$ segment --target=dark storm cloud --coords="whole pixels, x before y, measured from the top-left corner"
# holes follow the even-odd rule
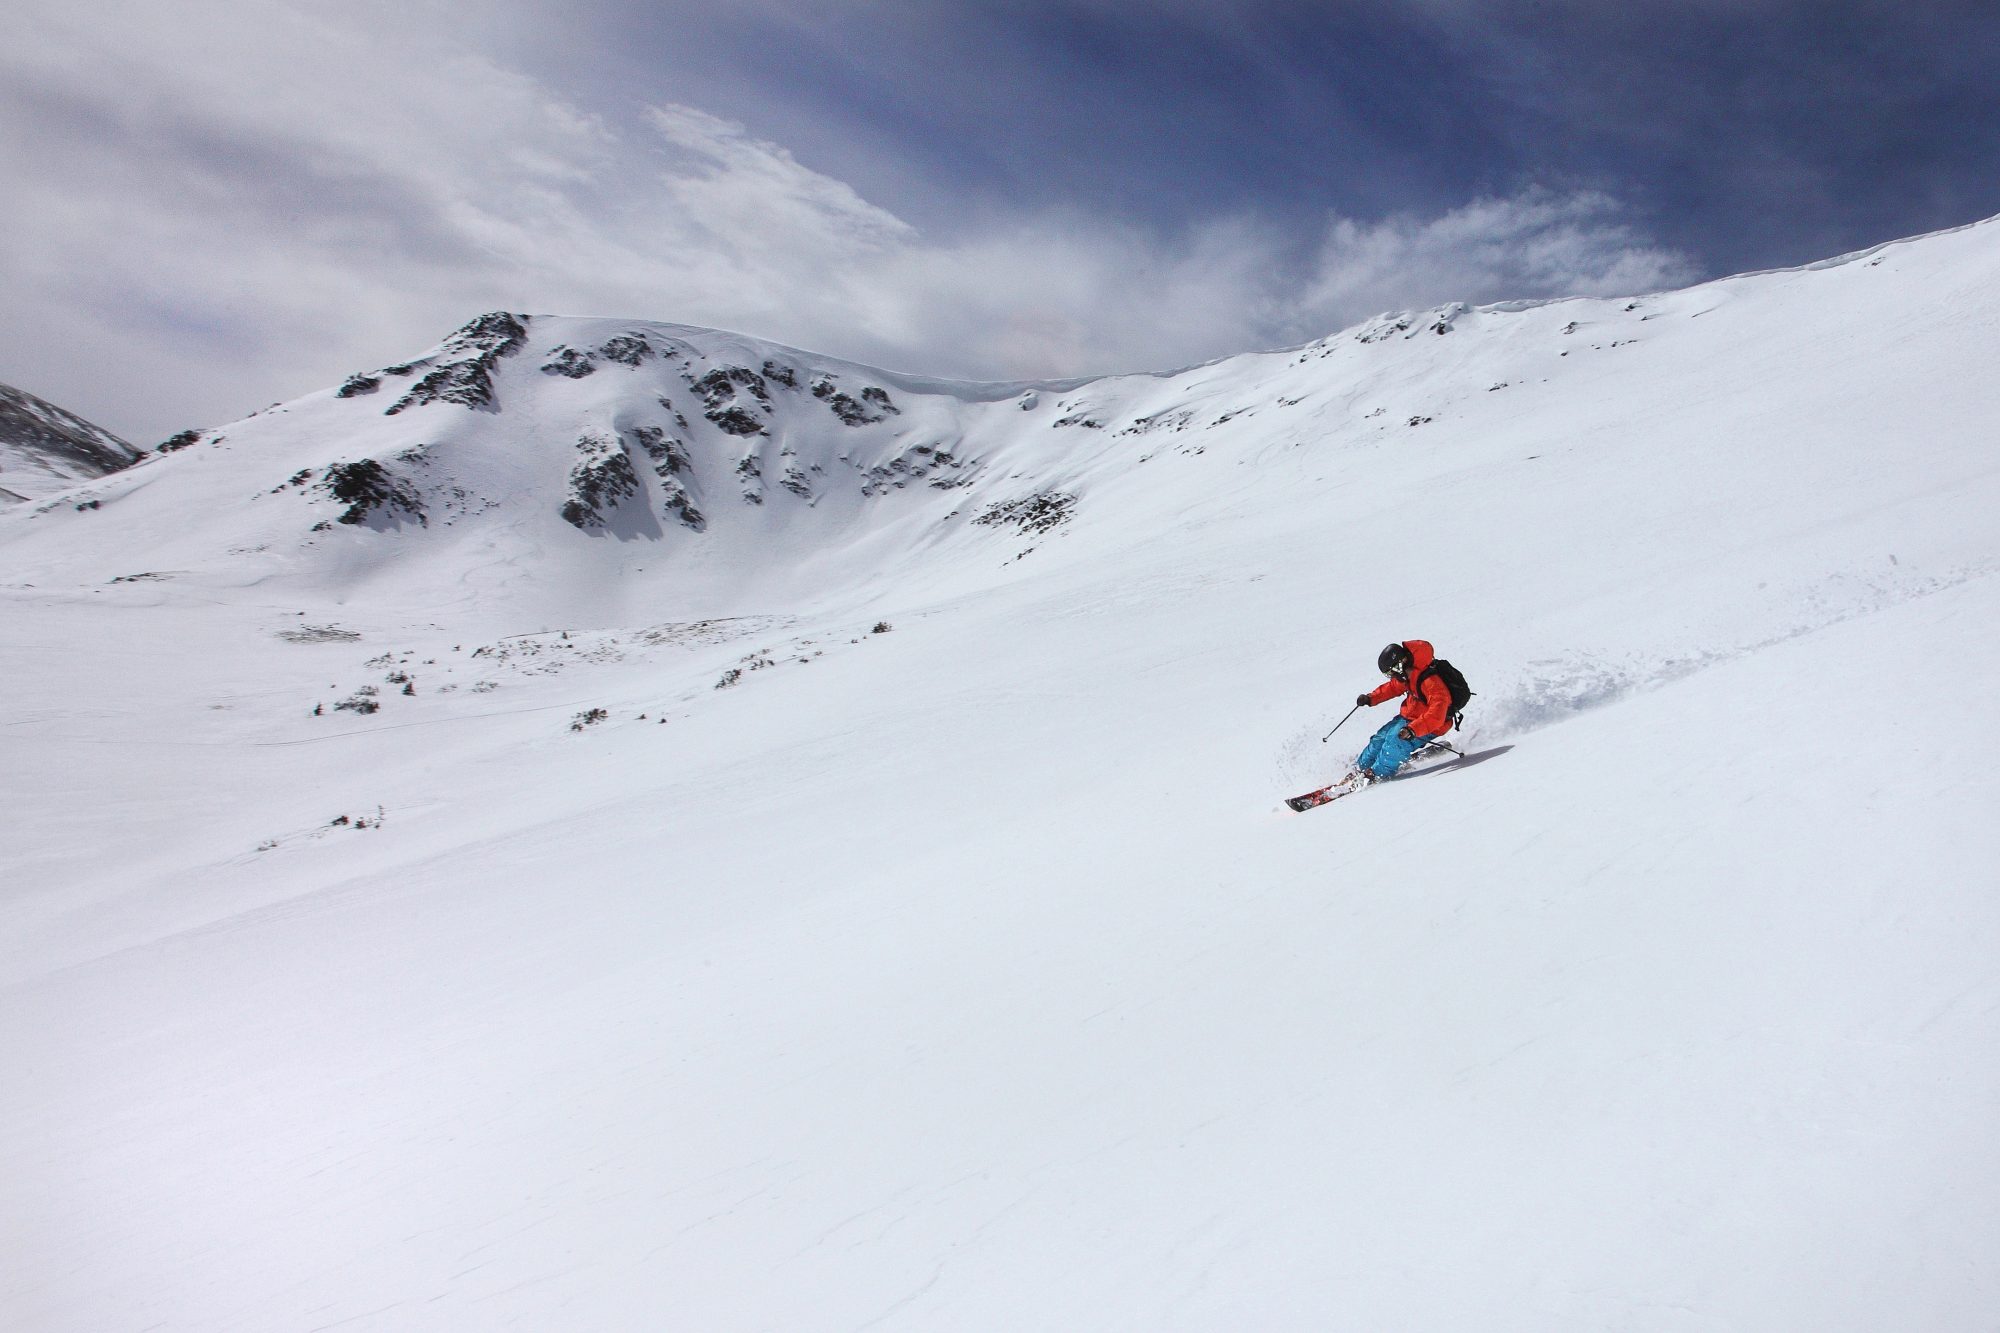
[[[2000,210],[2000,4],[1863,0],[1558,0],[1517,4],[1476,0],[1210,0],[1206,3],[834,1],[810,7],[750,3],[697,22],[700,6],[645,4],[602,11],[630,60],[671,68],[698,104],[745,122],[841,175],[859,159],[898,161],[914,185],[892,180],[879,198],[906,216],[922,218],[930,190],[986,199],[1058,201],[1161,225],[1214,215],[1236,203],[1294,219],[1322,209],[1365,219],[1442,209],[1533,183],[1590,186],[1615,193],[1663,242],[1694,254],[1711,273],[1808,260],[1830,252],[1971,220]]]
[[[1700,255],[1715,272],[1796,262],[1881,240],[1967,222],[2000,211],[2000,9],[1991,3],[1891,3],[1815,0],[1810,3],[1690,3],[1620,5],[1468,6],[1450,30],[1477,66],[1492,71],[1482,92],[1515,153],[1550,170],[1617,183],[1624,197],[1643,202],[1657,236]]]

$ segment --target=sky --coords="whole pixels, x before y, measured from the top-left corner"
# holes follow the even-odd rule
[[[13,0],[0,80],[0,377],[142,444],[235,417],[417,353],[484,310],[624,317],[721,327],[900,370],[973,379],[1061,377],[1171,367],[1310,340],[1391,308],[1655,290],[1730,273],[1803,263],[2000,212],[2000,4],[1861,0],[1154,0],[575,1]]]

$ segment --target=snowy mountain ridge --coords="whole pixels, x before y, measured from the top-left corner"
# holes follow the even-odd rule
[[[142,456],[137,448],[80,417],[21,390],[0,383],[0,506],[13,506],[128,467]]]
[[[765,566],[792,575],[809,550],[815,562],[867,531],[866,561],[817,579],[873,580],[887,548],[962,547],[971,528],[1047,532],[1094,508],[1090,491],[1133,488],[1144,463],[1217,451],[1244,461],[1275,429],[1301,448],[1376,447],[1456,412],[1470,424],[1495,415],[1472,394],[1537,394],[1560,379],[1521,380],[1499,349],[1539,338],[1555,361],[1630,348],[1744,298],[1747,289],[1793,286],[1815,275],[1878,265],[1901,244],[1948,244],[1968,228],[1790,270],[1744,275],[1680,292],[1621,300],[1572,299],[1391,313],[1300,348],[1233,357],[1180,371],[1039,384],[967,384],[894,374],[735,335],[668,324],[493,313],[472,321],[429,352],[218,428],[189,431],[163,443],[141,471],[80,494],[88,527],[62,517],[63,504],[35,512],[71,529],[40,542],[23,531],[0,537],[54,548],[59,565],[98,563],[97,581],[139,571],[100,564],[105,552],[152,567],[240,566],[250,553],[290,579],[361,566],[393,582],[458,581],[469,547],[522,542],[607,580],[629,577],[633,543],[659,545],[652,568],[722,567],[728,588]],[[97,542],[94,530],[137,523],[136,541]],[[190,511],[205,515],[198,533],[179,521]],[[695,556],[712,524],[712,557]],[[1398,347],[1457,334],[1432,348]]]
[[[1989,222],[1814,266],[1630,298],[1394,313],[1307,346],[1154,375],[983,387],[901,376],[733,335],[638,321],[489,314],[423,355],[187,439],[134,467],[0,516],[0,736],[0,1050],[0,1178],[0,1240],[25,1275],[0,1295],[9,1328],[1151,1328],[1807,1331],[1982,1328],[2000,1299],[2000,989],[1994,746],[2000,739],[1999,227]],[[1428,638],[1477,690],[1455,760],[1296,817],[1277,802],[1335,777],[1390,708],[1349,714],[1386,640]]]

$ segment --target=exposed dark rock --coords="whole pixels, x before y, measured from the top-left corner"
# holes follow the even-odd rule
[[[663,513],[695,531],[705,530],[706,518],[694,503],[683,479],[692,475],[692,461],[683,442],[667,435],[663,428],[655,426],[634,427],[629,434],[652,462],[660,483]]]
[[[420,498],[414,490],[399,480],[374,459],[362,459],[353,462],[332,464],[325,468],[319,487],[333,499],[348,506],[336,521],[354,526],[365,523],[378,514],[393,518],[398,515],[407,515],[421,525],[428,525]]]
[[[795,372],[791,368],[767,359],[762,366],[762,374],[767,380],[791,389],[797,389],[797,380]]]
[[[885,419],[882,415],[870,412],[852,397],[844,393],[835,393],[826,401],[841,422],[850,427],[875,424]]]
[[[1191,424],[1195,414],[1191,409],[1171,409],[1137,419],[1129,426],[1116,433],[1121,436],[1143,434],[1162,429],[1178,432],[1184,430]]]
[[[199,443],[205,433],[200,430],[191,429],[179,433],[158,445],[154,452],[164,454],[178,451]]]
[[[692,461],[682,440],[668,436],[663,428],[656,426],[633,427],[630,434],[663,475],[686,475],[692,472]]]
[[[698,379],[691,382],[694,389],[703,399],[705,405],[711,412],[734,400],[739,387],[746,390],[761,403],[769,404],[769,393],[763,377],[743,367],[716,368]]]
[[[440,361],[384,414],[394,415],[406,409],[436,402],[452,403],[478,410],[492,408],[496,403],[491,377],[499,360],[518,351],[526,342],[527,330],[522,318],[505,312],[493,312],[472,321],[446,339]]]
[[[706,417],[725,433],[737,436],[761,435],[765,433],[765,426],[741,407],[733,406],[719,411],[713,410],[705,413]]]
[[[745,436],[765,433],[765,427],[755,416],[736,402],[739,388],[748,392],[766,413],[770,410],[768,389],[762,376],[744,367],[716,368],[700,378],[688,381],[704,402],[706,418],[730,435]]]
[[[925,481],[933,488],[947,490],[970,484],[973,477],[963,472],[968,463],[936,445],[917,445],[885,463],[869,469],[864,473],[863,496],[873,496],[894,489],[900,489],[912,482]]]
[[[594,357],[589,353],[559,345],[552,354],[550,361],[540,367],[543,372],[575,379],[579,379],[594,373],[597,368]]]
[[[592,434],[580,437],[577,447],[580,459],[569,475],[569,498],[559,511],[564,520],[583,530],[605,526],[607,512],[640,489],[640,483],[627,450],[617,441],[605,436]]]
[[[1046,532],[1069,522],[1078,499],[1074,494],[1048,490],[1018,500],[992,504],[973,519],[974,523],[987,526],[1014,526],[1027,533]]]
[[[379,388],[381,381],[380,377],[358,373],[350,376],[336,392],[336,397],[344,399],[375,393]]]
[[[763,486],[763,474],[761,462],[757,455],[753,453],[746,455],[738,461],[735,469],[737,476],[744,482],[743,497],[746,503],[760,505],[764,503]]]
[[[629,333],[610,338],[596,350],[596,355],[617,363],[636,369],[647,359],[654,355],[654,349],[642,334]]]
[[[862,389],[860,400],[840,390],[834,377],[824,375],[811,384],[811,391],[815,397],[827,403],[829,407],[846,426],[861,426],[879,423],[888,414],[901,414],[890,401],[887,391],[873,385]],[[863,400],[879,409],[873,411]]]
[[[707,524],[706,517],[694,503],[684,486],[676,482],[671,486],[663,485],[662,512],[667,516],[674,518],[690,530],[697,532],[705,531]]]
[[[1401,314],[1382,315],[1355,335],[1355,341],[1365,344],[1372,344],[1406,332],[1411,328],[1411,317]]]

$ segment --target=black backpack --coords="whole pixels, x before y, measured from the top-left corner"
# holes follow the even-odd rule
[[[1437,659],[1420,673],[1412,683],[1412,691],[1420,690],[1423,678],[1434,675],[1446,685],[1450,696],[1450,718],[1454,728],[1460,725],[1462,711],[1474,694],[1470,689],[1463,675],[1447,660]]]

